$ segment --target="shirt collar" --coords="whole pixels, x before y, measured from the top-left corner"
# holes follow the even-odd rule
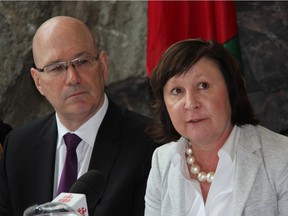
[[[228,138],[222,147],[219,151],[218,153],[219,157],[221,156],[222,152],[223,152],[227,153],[230,157],[231,161],[235,161],[234,160],[236,154],[236,150],[238,145],[239,135],[239,127],[235,125]]]
[[[108,99],[106,95],[105,93],[104,97],[104,101],[103,104],[94,116],[93,116],[75,131],[72,132],[74,133],[79,136],[82,140],[92,147],[94,146],[95,139],[102,121],[103,120],[108,108]],[[61,139],[67,132],[73,133],[67,129],[60,121],[57,112],[56,114],[56,118],[58,133],[58,139]],[[57,141],[57,148],[60,146],[61,142]]]
[[[239,137],[240,131],[239,127],[235,125],[232,130],[228,138],[224,144],[218,152],[219,157],[220,157],[224,154],[229,155],[229,156],[232,162],[233,161],[235,157],[238,144]],[[188,142],[186,138],[182,137],[178,140],[178,142],[174,153],[172,153],[172,157],[171,160],[173,165],[174,165],[178,164],[181,160],[181,159],[185,161],[185,151],[187,143]]]

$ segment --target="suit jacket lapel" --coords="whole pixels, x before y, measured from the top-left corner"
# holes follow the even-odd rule
[[[259,139],[254,128],[250,126],[246,126],[241,128],[241,132],[239,140],[239,145],[237,151],[236,158],[236,162],[234,180],[234,192],[233,200],[234,212],[234,216],[241,216],[252,187],[255,181],[256,176],[260,165],[262,161],[260,156],[255,153],[261,148]]]
[[[120,126],[121,110],[117,107],[109,100],[109,104],[107,112],[99,129],[93,149],[89,166],[89,170],[93,169],[98,170],[104,173],[107,179],[119,152],[120,147],[116,141],[120,134]]]
[[[35,173],[37,173],[36,177],[36,183],[33,187],[33,191],[37,194],[37,202],[42,203],[52,200],[53,196],[54,176],[55,165],[54,160],[55,162],[55,157],[57,137],[57,131],[55,115],[54,112],[45,123],[42,128],[35,140],[34,148],[31,148],[32,153],[35,157],[34,163],[36,164],[36,168]]]

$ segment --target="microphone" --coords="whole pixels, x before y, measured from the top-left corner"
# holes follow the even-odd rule
[[[25,209],[23,216],[42,216],[46,215],[53,216],[64,216],[62,215],[71,216],[85,216],[83,215],[78,213],[71,207],[63,203],[58,203],[49,202],[39,205],[36,204]]]
[[[97,170],[90,170],[79,178],[72,186],[70,189],[70,193],[76,193],[85,194],[87,202],[89,214],[92,215],[96,206],[99,202],[103,195],[106,185],[106,179],[105,175],[101,172]]]
[[[74,210],[83,215],[89,216],[85,214],[88,205],[88,209],[89,215],[93,215],[95,208],[99,201],[102,197],[106,184],[106,179],[105,175],[101,172],[96,170],[90,170],[84,174],[74,183],[70,189],[69,193],[62,193],[57,196],[52,202],[66,202],[70,206],[72,206]]]
[[[34,205],[27,208],[24,212],[23,216],[29,216],[40,215],[49,213],[49,215],[63,215],[63,211],[67,214],[72,215],[89,216],[89,215],[93,216],[94,210],[103,195],[106,184],[106,179],[105,175],[101,172],[96,170],[90,170],[81,176],[72,186],[68,193],[60,193],[52,202],[48,202],[40,205]]]

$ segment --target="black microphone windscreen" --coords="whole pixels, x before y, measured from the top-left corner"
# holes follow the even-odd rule
[[[105,175],[101,172],[97,170],[90,170],[81,176],[72,186],[69,192],[72,193],[76,193],[85,194],[87,202],[89,213],[93,212],[95,207],[101,198],[103,194],[106,184],[106,179]]]

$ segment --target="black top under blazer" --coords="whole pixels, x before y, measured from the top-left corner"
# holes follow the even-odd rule
[[[93,216],[114,216],[118,215],[133,216],[140,216],[144,215],[144,198],[146,187],[146,183],[150,169],[152,153],[157,146],[145,133],[145,129],[149,119],[141,115],[126,109],[121,109],[110,100],[107,112],[101,124],[95,142],[88,170],[94,169],[103,172],[106,177],[106,187],[102,198],[96,207]],[[53,200],[53,191],[57,130],[55,112],[37,121],[15,129],[7,136],[2,157],[0,164],[0,216],[22,216],[25,209],[30,206],[36,204],[42,204]]]

